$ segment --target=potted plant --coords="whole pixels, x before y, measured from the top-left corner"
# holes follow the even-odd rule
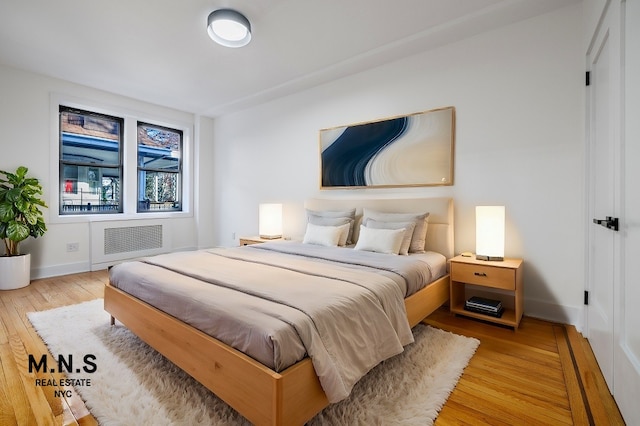
[[[36,178],[27,177],[28,168],[21,166],[13,173],[0,170],[0,238],[4,243],[5,254],[0,257],[0,290],[7,290],[24,287],[30,283],[30,254],[21,254],[19,250],[19,243],[31,236],[35,238],[44,234],[47,230],[40,207],[47,207],[45,203],[40,197],[42,193],[42,187]]]

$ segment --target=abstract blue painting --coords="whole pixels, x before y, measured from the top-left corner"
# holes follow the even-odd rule
[[[455,107],[446,107],[398,117],[320,130],[321,172],[321,189],[343,188],[453,185],[453,156],[455,125]]]

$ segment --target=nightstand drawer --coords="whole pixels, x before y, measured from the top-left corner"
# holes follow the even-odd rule
[[[240,238],[239,240],[239,244],[240,246],[244,246],[254,244],[258,244],[262,242],[258,240],[250,238]]]
[[[515,290],[515,271],[509,268],[505,268],[482,265],[467,264],[456,262],[451,266],[451,280],[467,283],[508,290]]]
[[[268,242],[279,241],[283,239],[281,238],[271,239],[263,238],[258,236],[254,236],[244,237],[241,236],[239,239],[239,245],[242,246],[257,244]]]

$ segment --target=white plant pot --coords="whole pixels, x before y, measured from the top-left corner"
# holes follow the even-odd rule
[[[30,254],[23,254],[25,255],[13,256],[0,256],[0,290],[10,290],[24,287],[30,284]]]

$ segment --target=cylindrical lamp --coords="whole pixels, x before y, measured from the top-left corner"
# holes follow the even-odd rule
[[[476,259],[483,260],[501,261],[504,260],[505,230],[505,206],[476,206]]]
[[[275,203],[259,204],[259,237],[267,239],[276,239],[282,237],[282,204]]]

